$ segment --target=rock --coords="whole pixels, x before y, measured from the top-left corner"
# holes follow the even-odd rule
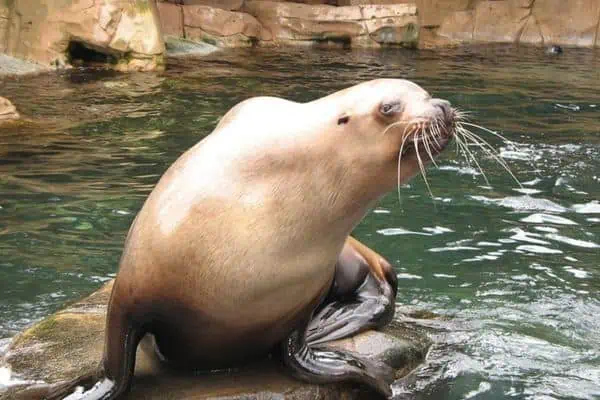
[[[0,5],[0,46],[9,55],[47,65],[60,66],[69,65],[71,56],[70,50],[76,45],[96,54],[101,54],[115,61],[115,68],[122,70],[148,70],[161,68],[164,49],[156,5],[154,0],[106,0],[102,1],[88,0],[46,0],[8,1]]]
[[[246,13],[234,11],[230,11],[206,6],[186,6],[181,7],[183,8],[183,20],[185,35],[187,39],[204,42],[221,47],[245,47],[254,45],[260,40],[270,40],[271,36],[267,32],[263,32],[263,27],[254,17]]]
[[[9,346],[0,362],[0,400],[40,399],[54,385],[79,376],[91,376],[98,372],[102,353],[106,307],[112,286],[111,282],[87,298],[43,320],[15,337]],[[138,350],[134,383],[128,399],[162,399],[166,398],[187,399],[211,398],[230,399],[265,398],[296,399],[331,399],[364,397],[366,393],[352,384],[333,384],[325,385],[307,384],[291,378],[283,372],[279,362],[269,358],[235,371],[202,374],[178,373],[165,369],[142,350]],[[387,363],[395,369],[397,378],[404,376],[424,360],[429,343],[422,333],[394,322],[381,332],[369,331],[348,339],[332,343],[332,347],[345,348]]]
[[[517,0],[511,1],[488,1],[479,2],[475,10],[475,24],[473,34],[473,39],[478,42],[486,42],[515,43],[517,42],[531,12],[530,8],[520,7],[523,3]]]
[[[42,72],[48,70],[48,68],[38,64],[22,60],[9,56],[0,53],[0,77],[5,76],[20,75],[36,73]]]
[[[219,50],[220,48],[205,42],[200,43],[172,36],[165,37],[165,41],[167,52],[167,56],[176,56],[176,57],[188,55],[204,56],[210,54]]]
[[[222,9],[228,11],[237,11],[241,10],[242,6],[243,6],[244,0],[185,0],[185,5],[202,5]]]
[[[311,5],[281,2],[248,0],[242,10],[254,16],[271,35],[275,43],[291,44],[336,43],[348,46],[359,47],[379,47],[383,45],[396,45],[414,47],[418,41],[419,28],[416,7],[414,3],[404,4],[349,6],[338,7],[327,5]]]
[[[540,44],[540,45],[544,43],[544,41],[541,30],[535,16],[531,15],[527,20],[520,37],[519,40],[520,43],[533,44]]]
[[[596,37],[599,25],[600,7],[600,1],[596,0],[571,0],[567,2],[559,0],[536,0],[533,5],[532,12],[536,19],[543,38],[543,43],[551,43],[564,45],[583,46],[590,47],[598,44]]]
[[[445,22],[446,17],[457,11],[460,12],[470,10],[474,1],[470,0],[455,0],[451,1],[443,0],[415,0],[419,11],[419,21],[421,26],[426,28],[429,27],[439,27]]]
[[[458,11],[448,16],[444,21],[437,33],[441,37],[457,41],[461,41],[468,42],[473,40],[473,34],[475,27],[475,15],[474,11]]]
[[[20,116],[15,107],[11,102],[11,101],[3,97],[0,97],[0,124],[4,122],[18,120]]]
[[[182,6],[170,3],[161,2],[157,4],[161,23],[162,32],[165,38],[171,36],[179,38],[183,38],[185,36],[184,32],[183,17],[183,11]]]

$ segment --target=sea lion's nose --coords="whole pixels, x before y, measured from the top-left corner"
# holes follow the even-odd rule
[[[453,118],[453,114],[451,104],[449,101],[441,99],[433,99],[431,100],[433,104],[433,105],[441,111],[443,118],[444,122],[449,123],[451,123]]]

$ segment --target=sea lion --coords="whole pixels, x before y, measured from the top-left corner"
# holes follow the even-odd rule
[[[310,382],[352,381],[365,384],[384,396],[390,396],[393,377],[390,368],[345,352],[320,348],[322,343],[387,323],[393,317],[396,282],[392,267],[382,257],[348,235],[380,197],[412,177],[446,147],[454,132],[455,112],[448,101],[432,98],[423,88],[407,80],[383,79],[362,83],[308,103],[298,103],[274,97],[257,97],[241,102],[226,113],[213,132],[182,155],[161,178],[136,217],[128,233],[108,309],[103,369],[105,376],[91,389],[69,395],[67,399],[116,399],[128,390],[132,379],[137,345],[145,334],[154,334],[158,354],[169,364],[179,368],[210,369],[224,368],[269,353],[279,354],[288,372]],[[47,397],[54,399],[67,395],[82,381],[63,386]]]
[[[558,55],[563,53],[563,50],[561,46],[555,45],[551,45],[553,46],[548,47],[546,51],[547,54],[552,55]]]

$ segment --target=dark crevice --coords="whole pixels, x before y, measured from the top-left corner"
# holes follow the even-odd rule
[[[87,65],[90,64],[114,64],[117,60],[115,56],[103,53],[87,47],[83,43],[76,41],[71,41],[67,49],[67,57],[69,62],[74,65],[79,64]]]

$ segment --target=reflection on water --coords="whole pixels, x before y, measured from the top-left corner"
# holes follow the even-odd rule
[[[426,365],[397,385],[398,398],[440,399],[499,398],[600,398],[600,266],[600,56],[592,51],[570,49],[559,57],[548,57],[542,49],[506,47],[476,47],[445,52],[300,50],[288,53],[257,50],[243,50],[204,58],[172,61],[165,73],[120,75],[110,72],[77,70],[0,82],[0,94],[11,99],[29,122],[0,130],[0,337],[7,337],[69,301],[85,295],[114,275],[127,227],[160,175],[178,155],[211,131],[219,117],[234,104],[252,95],[275,95],[304,102],[361,81],[379,77],[409,78],[472,114],[472,119],[507,136],[508,144],[482,132],[523,183],[521,187],[491,159],[474,147],[491,185],[487,186],[478,170],[451,150],[441,158],[440,169],[428,173],[434,196],[432,200],[420,178],[395,193],[388,195],[357,229],[356,234],[395,263],[400,281],[398,303],[435,312],[442,317],[423,321],[400,316],[400,321],[426,326],[435,342]]]

